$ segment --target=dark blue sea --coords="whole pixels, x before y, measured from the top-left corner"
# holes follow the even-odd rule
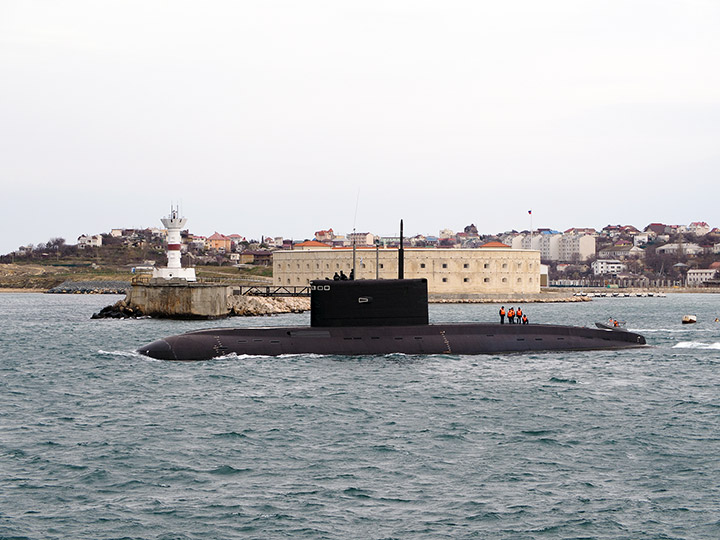
[[[170,363],[137,356],[134,348],[163,336],[206,327],[309,324],[309,314],[207,322],[141,320],[90,320],[91,314],[120,298],[112,296],[0,294],[0,538],[5,539],[393,539],[720,539],[720,322],[720,294],[672,294],[665,298],[610,298],[571,304],[530,304],[522,306],[532,322],[568,323],[587,326],[614,316],[646,336],[650,348],[629,351],[478,356],[339,356],[231,357],[198,363]],[[497,305],[430,305],[432,321],[495,321]],[[697,314],[697,325],[680,325],[683,314]]]

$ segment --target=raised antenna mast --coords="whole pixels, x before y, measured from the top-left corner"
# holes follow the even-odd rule
[[[403,221],[401,218],[400,225],[400,244],[398,252],[398,279],[404,279],[404,250],[403,245],[404,241],[403,236]]]
[[[356,200],[356,205],[353,226],[352,254],[352,279],[357,279],[356,266],[356,228],[357,214],[359,203],[359,197],[360,189],[358,188]]]

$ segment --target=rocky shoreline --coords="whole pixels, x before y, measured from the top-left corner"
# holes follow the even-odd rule
[[[131,282],[121,281],[66,281],[46,291],[49,294],[126,294],[129,290],[131,286]]]
[[[113,318],[117,319],[122,318],[134,318],[143,317],[144,315],[141,309],[137,306],[128,305],[125,299],[123,299],[110,306],[107,306],[101,309],[101,311],[92,315],[90,319],[96,319]]]
[[[243,296],[230,296],[228,300],[228,317],[239,316],[243,317],[272,315],[284,313],[301,313],[310,309],[310,299],[306,297],[279,297]],[[104,308],[99,312],[92,315],[91,319],[118,318],[134,318],[145,317],[146,315],[139,306],[128,303],[126,298]]]
[[[249,316],[268,315],[286,313],[299,313],[310,310],[310,297],[275,297],[253,296],[231,296],[228,300],[229,316]]]

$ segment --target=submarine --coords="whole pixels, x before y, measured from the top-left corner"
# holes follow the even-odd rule
[[[349,281],[317,280],[311,281],[311,326],[294,327],[248,328],[220,328],[194,331],[161,339],[139,348],[137,352],[156,359],[180,361],[205,360],[230,355],[276,355],[305,353],[335,355],[382,355],[396,353],[412,355],[445,354],[462,355],[535,352],[542,351],[573,351],[632,348],[646,346],[644,336],[632,332],[571,326],[536,324],[466,323],[428,324],[427,279],[399,279],[394,280],[357,280]]]
[[[155,359],[177,361],[207,360],[230,355],[265,355],[274,356],[288,354],[358,355],[383,355],[397,353],[412,355],[447,354],[458,355],[620,349],[646,346],[646,338],[633,332],[572,326],[536,324],[467,323],[429,324],[427,279],[397,279],[388,280],[312,280],[311,285],[311,326],[259,328],[219,328],[194,331],[161,339],[139,348],[137,352]]]
[[[136,349],[138,353],[155,359],[175,361],[199,361],[231,355],[275,356],[289,354],[357,355],[383,355],[396,353],[414,355],[447,354],[457,355],[621,349],[641,347],[647,345],[644,336],[625,330],[596,329],[584,327],[556,325],[481,323],[459,323],[429,324],[427,279],[404,279],[403,223],[401,219],[400,226],[400,246],[398,252],[398,278],[387,280],[311,280],[311,326],[258,328],[219,328],[194,331],[161,339]]]

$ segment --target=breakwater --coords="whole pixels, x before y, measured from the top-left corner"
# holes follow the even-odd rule
[[[310,297],[275,297],[236,295],[233,287],[200,283],[188,283],[184,281],[164,281],[133,285],[127,293],[126,298],[104,308],[99,312],[94,314],[91,318],[119,318],[149,316],[156,318],[183,319],[217,319],[233,316],[254,316],[287,313],[299,313],[310,309]]]
[[[50,294],[126,294],[132,285],[127,281],[101,280],[96,281],[66,281],[45,291]]]

